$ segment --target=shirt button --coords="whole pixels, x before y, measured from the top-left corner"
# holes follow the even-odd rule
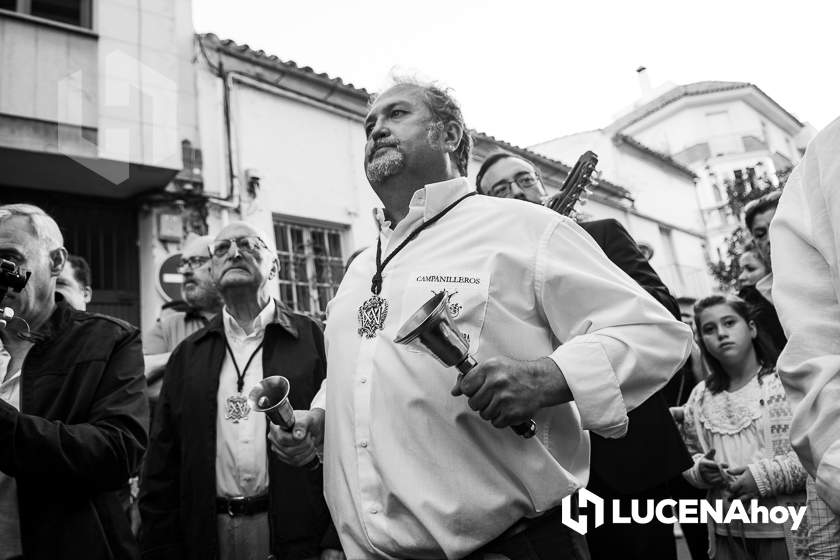
[[[366,448],[368,444],[369,443],[365,440],[363,440],[360,442],[360,446],[364,448]]]
[[[367,378],[366,377],[362,377],[360,380],[361,383],[364,384],[367,382]]]

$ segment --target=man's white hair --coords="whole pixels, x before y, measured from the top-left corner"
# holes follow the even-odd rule
[[[41,242],[48,253],[63,246],[63,237],[56,221],[43,210],[35,205],[20,203],[18,204],[9,204],[0,206],[0,223],[17,216],[21,216],[27,218],[36,236]]]

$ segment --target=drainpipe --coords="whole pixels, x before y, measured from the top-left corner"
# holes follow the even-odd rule
[[[230,210],[240,212],[240,203],[239,180],[236,174],[233,137],[234,133],[232,110],[231,106],[232,74],[224,70],[223,64],[220,59],[217,74],[223,82],[223,108],[225,135],[225,147],[227,154],[227,174],[228,192],[226,196],[222,197],[207,195],[208,201],[225,209],[222,214],[222,223],[228,223]]]

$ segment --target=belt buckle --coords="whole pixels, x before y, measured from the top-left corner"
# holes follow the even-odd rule
[[[230,517],[235,517],[236,514],[234,513],[233,508],[234,504],[245,504],[246,498],[243,496],[238,496],[236,497],[228,498],[227,512]]]

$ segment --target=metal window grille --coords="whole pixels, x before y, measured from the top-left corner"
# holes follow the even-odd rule
[[[344,262],[341,244],[341,230],[337,228],[315,227],[276,220],[274,226],[277,254],[280,264],[279,282],[281,299],[294,310],[318,319],[324,320],[327,304],[335,294],[344,272]]]

